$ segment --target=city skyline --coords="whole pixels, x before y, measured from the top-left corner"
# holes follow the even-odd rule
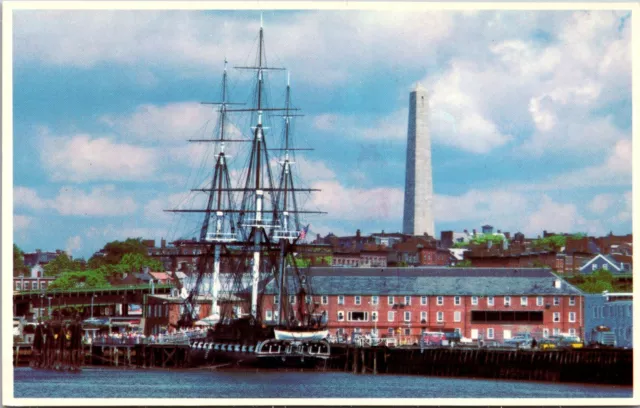
[[[430,96],[434,200],[436,231],[478,228],[486,222],[503,230],[538,236],[542,231],[628,234],[631,230],[631,52],[629,11],[437,11],[407,13],[372,11],[264,11],[265,38],[269,63],[290,69],[294,104],[303,110],[294,130],[299,146],[317,149],[297,161],[304,184],[324,190],[305,204],[330,214],[311,220],[311,233],[401,232],[409,91],[420,81]],[[161,211],[179,204],[194,181],[188,176],[200,166],[205,152],[185,141],[203,132],[213,110],[199,102],[217,100],[224,58],[239,66],[252,57],[260,20],[260,11],[18,11],[14,15],[14,240],[24,251],[62,249],[86,258],[110,240],[140,237],[158,240],[177,238],[174,219]],[[273,101],[281,100],[287,75],[269,76]],[[239,90],[247,82],[231,69],[231,98],[247,99]],[[270,136],[279,139],[278,128]]]

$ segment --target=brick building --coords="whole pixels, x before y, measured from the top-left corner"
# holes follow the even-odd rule
[[[502,341],[520,332],[530,332],[537,338],[560,333],[572,333],[582,336],[583,319],[581,292],[555,275],[550,270],[541,268],[516,269],[510,268],[429,268],[312,268],[306,276],[313,289],[313,296],[308,296],[305,302],[315,306],[317,314],[327,313],[329,330],[332,335],[375,332],[382,336],[396,336],[400,333],[402,342],[415,342],[422,331],[457,331],[466,338]],[[266,287],[262,305],[263,318],[267,322],[275,318],[275,283],[271,282]],[[291,302],[301,301],[290,297]]]
[[[176,325],[184,309],[184,299],[178,296],[166,295],[146,295],[144,301],[142,313],[144,318],[144,334],[148,336],[152,334],[157,335],[173,325]],[[207,317],[211,314],[211,297],[197,296],[195,309],[200,319]]]

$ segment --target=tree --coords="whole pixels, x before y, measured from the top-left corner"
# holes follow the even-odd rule
[[[538,239],[533,241],[533,246],[540,250],[548,250],[559,251],[562,247],[566,246],[566,236],[562,235],[552,235],[547,237]]]
[[[472,267],[472,264],[470,260],[466,259],[466,260],[461,261],[456,264],[455,266],[458,267]]]
[[[493,245],[498,245],[500,244],[504,241],[504,237],[502,235],[486,234],[478,234],[471,238],[470,243],[471,244],[476,244],[476,245],[489,243],[487,242],[491,241]]]
[[[59,275],[64,272],[71,271],[75,271],[82,270],[82,266],[80,262],[76,262],[69,258],[66,253],[62,253],[53,260],[47,263],[44,267],[44,276],[55,276]]]
[[[141,271],[144,266],[149,267],[153,271],[160,271],[164,269],[163,263],[158,260],[149,257],[145,254],[135,253],[125,253],[122,257],[118,265],[119,265],[126,269],[127,272],[134,272]]]
[[[27,266],[24,263],[24,258],[23,260],[24,254],[23,252],[14,242],[13,247],[13,273],[14,277],[27,274],[29,270]]]
[[[114,241],[107,243],[101,251],[105,256],[92,256],[89,260],[89,268],[95,268],[104,265],[114,265],[119,264],[125,254],[134,254],[147,255],[147,248],[142,242],[142,238],[128,238],[124,241]]]

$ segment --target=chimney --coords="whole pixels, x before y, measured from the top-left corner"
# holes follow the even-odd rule
[[[359,238],[361,237],[361,233],[360,229],[357,229],[356,233],[356,237]]]
[[[477,234],[476,229],[473,229],[473,235],[475,236]]]
[[[561,285],[562,281],[560,279],[556,279],[554,282],[554,287],[557,289],[561,289]]]
[[[464,233],[467,234],[468,234],[468,230],[466,229],[464,229]]]
[[[498,228],[497,233],[500,234],[501,232],[500,228],[499,230]]]
[[[161,248],[165,248],[166,246],[166,241],[163,237],[161,240]]]

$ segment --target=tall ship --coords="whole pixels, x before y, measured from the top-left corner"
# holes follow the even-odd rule
[[[266,58],[263,23],[261,18],[256,58],[253,64],[233,67],[237,70],[252,73],[252,101],[246,104],[232,101],[229,94],[228,61],[224,60],[220,101],[208,102],[217,108],[217,124],[210,137],[188,140],[193,143],[209,144],[215,151],[210,178],[191,192],[206,196],[205,208],[182,208],[166,210],[177,213],[194,213],[202,215],[198,239],[188,241],[198,255],[197,265],[192,273],[194,282],[190,289],[180,288],[184,303],[178,326],[191,327],[199,320],[196,300],[204,284],[210,289],[211,313],[205,320],[209,326],[205,337],[192,340],[190,356],[192,365],[205,365],[231,362],[239,364],[313,366],[326,362],[330,355],[330,345],[327,339],[327,316],[317,312],[317,306],[313,301],[313,290],[304,272],[309,265],[308,256],[314,252],[313,246],[304,243],[309,225],[304,226],[303,217],[323,212],[300,209],[301,195],[307,196],[317,190],[300,187],[295,172],[295,159],[297,151],[310,149],[295,148],[291,125],[299,110],[292,105],[290,80],[287,72],[283,105],[279,107],[268,104],[267,74],[280,74],[284,86],[284,68],[268,66]],[[273,116],[283,127],[278,145],[265,122]],[[248,130],[237,126],[236,118],[243,115],[250,119]]]

